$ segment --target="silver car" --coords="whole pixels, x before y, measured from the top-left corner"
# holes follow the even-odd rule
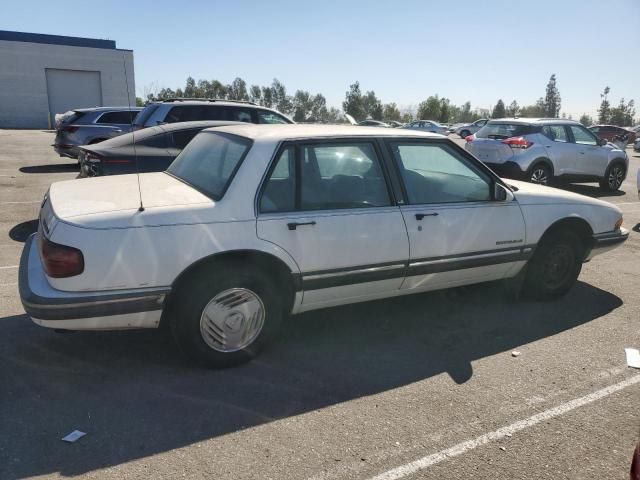
[[[403,128],[411,129],[447,135],[447,128],[432,120],[418,120],[407,124]]]
[[[519,118],[490,120],[485,126],[467,140],[466,149],[500,175],[508,178],[523,179],[534,183],[547,184],[554,180],[570,182],[599,182],[601,188],[607,191],[614,191],[619,189],[627,174],[629,160],[626,152],[605,140],[601,140],[581,124],[575,121],[560,119],[541,119]]]
[[[95,144],[128,132],[132,129],[133,121],[142,108],[136,107],[97,107],[74,110],[66,113],[59,117],[59,122],[56,122],[56,137],[53,145],[54,149],[61,157],[78,158],[79,146],[84,145]]]
[[[461,138],[465,138],[470,135],[474,134],[479,131],[483,127],[484,127],[489,120],[487,119],[479,119],[472,123],[468,123],[460,125],[454,130],[454,133],[458,134]]]

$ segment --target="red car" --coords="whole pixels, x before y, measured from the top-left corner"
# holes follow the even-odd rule
[[[613,141],[615,136],[626,134],[629,134],[628,143],[634,144],[636,137],[636,133],[626,128],[616,126],[612,125],[595,125],[588,128],[601,139],[605,139],[609,141]]]

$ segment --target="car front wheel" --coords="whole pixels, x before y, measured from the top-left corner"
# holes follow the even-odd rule
[[[617,163],[611,165],[607,170],[605,174],[605,178],[600,181],[600,186],[603,190],[612,192],[618,190],[621,186],[624,180],[626,172],[624,165]]]
[[[549,167],[543,163],[539,163],[530,169],[528,176],[528,182],[544,185],[548,185],[551,181],[551,171]]]
[[[172,301],[171,315],[169,320],[172,333],[181,350],[197,361],[209,367],[220,368],[234,366],[251,360],[277,333],[283,316],[282,304],[272,279],[260,270],[255,270],[231,263],[227,265],[217,264],[210,270],[202,269],[191,276],[190,280],[181,286]]]
[[[559,297],[567,293],[577,280],[581,270],[584,254],[584,247],[578,236],[568,230],[560,230],[544,236],[528,265],[524,286],[524,293],[536,299],[551,299]]]

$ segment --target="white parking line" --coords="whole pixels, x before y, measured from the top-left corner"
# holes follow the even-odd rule
[[[12,283],[8,283],[0,284],[0,287],[14,286],[19,284],[16,282]]]
[[[14,265],[12,266],[0,266],[0,269],[8,269],[17,268],[20,266],[18,265]]]
[[[507,436],[555,417],[559,416],[608,396],[630,386],[640,382],[640,373],[620,382],[563,404],[507,426],[461,443],[449,448],[387,471],[370,479],[371,480],[397,480],[425,469],[493,441],[499,440]]]
[[[40,201],[16,201],[0,202],[0,205],[11,204],[36,204],[41,203],[41,199]]]

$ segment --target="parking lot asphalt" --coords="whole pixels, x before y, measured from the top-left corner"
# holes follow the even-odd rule
[[[78,175],[73,160],[59,158],[52,150],[53,132],[0,130],[0,453],[0,478],[130,478],[301,479],[602,479],[627,479],[631,455],[639,436],[640,371],[626,367],[624,347],[640,347],[640,233],[633,231],[624,246],[585,264],[578,285],[564,298],[550,303],[514,300],[496,283],[311,312],[286,320],[280,340],[249,365],[217,372],[192,366],[180,355],[164,331],[57,333],[34,325],[24,314],[17,292],[17,267],[25,236],[32,232],[42,196],[50,183]],[[619,194],[605,196],[592,184],[563,187],[617,204],[624,212],[627,229],[640,224],[640,209],[634,180],[640,157],[630,149],[630,173]],[[77,428],[88,435],[69,445],[59,439]]]

